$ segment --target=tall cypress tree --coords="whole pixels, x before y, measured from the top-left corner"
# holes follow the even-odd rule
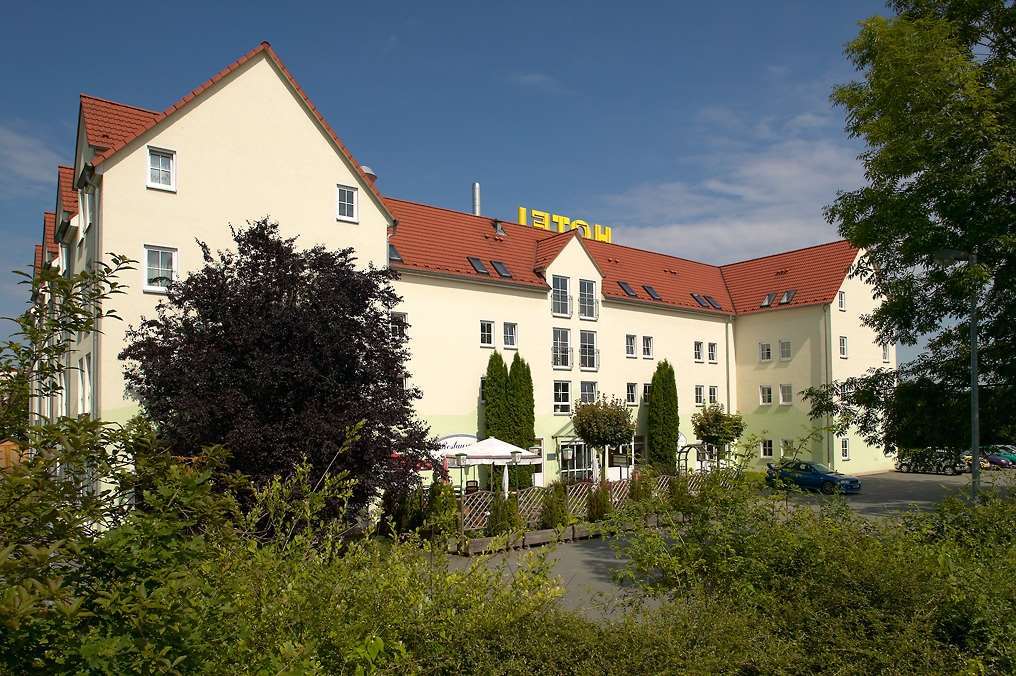
[[[484,437],[495,437],[502,440],[506,440],[506,435],[510,433],[510,410],[511,404],[509,400],[508,387],[509,372],[500,353],[495,350],[489,358],[484,386]]]
[[[675,372],[672,366],[666,359],[658,364],[652,380],[647,415],[647,454],[651,463],[672,467],[675,460],[679,435],[679,414]]]
[[[504,440],[522,448],[528,448],[534,442],[535,436],[534,395],[531,374],[528,364],[516,353],[511,364],[508,389],[509,393],[511,430],[510,437]]]

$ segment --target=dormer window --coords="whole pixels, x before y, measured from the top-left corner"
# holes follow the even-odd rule
[[[147,187],[161,190],[176,191],[176,173],[175,152],[170,150],[149,147],[149,163],[147,181]]]
[[[708,295],[704,296],[704,298],[714,309],[721,310],[723,309],[720,303],[712,296]]]
[[[697,293],[691,293],[691,295],[698,305],[704,308],[709,308],[710,306],[703,296]]]
[[[625,281],[618,281],[618,284],[622,289],[626,295],[633,298],[637,298],[637,294],[633,288]]]
[[[654,300],[662,300],[660,295],[655,289],[655,288],[649,285],[643,285],[643,288],[650,297]]]
[[[399,262],[403,262],[403,259],[400,253],[394,244],[390,243],[388,245],[388,256],[390,261]]]

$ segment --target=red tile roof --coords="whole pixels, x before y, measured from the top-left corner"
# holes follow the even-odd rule
[[[42,245],[50,254],[59,255],[59,246],[55,238],[55,214],[52,212],[44,212],[43,217],[43,236]]]
[[[82,95],[82,109],[86,122],[86,132],[90,144],[103,150],[92,159],[92,166],[98,166],[141,134],[155,126],[159,122],[185,108],[205,91],[258,55],[264,53],[276,66],[293,89],[329,136],[338,149],[383,207],[384,202],[373,181],[369,179],[351,153],[306,94],[266,40],[210,78],[160,113]],[[86,111],[86,98],[89,106]]]
[[[74,174],[73,167],[62,166],[58,166],[58,206],[62,211],[67,213],[69,217],[77,214],[78,210],[78,202],[77,193],[74,187]]]
[[[37,275],[41,272],[42,268],[43,254],[43,249],[42,245],[38,244],[34,246],[34,274]]]
[[[845,240],[725,266],[716,266],[620,245],[582,238],[578,239],[602,274],[603,296],[615,300],[659,305],[712,314],[745,314],[763,310],[758,307],[765,293],[797,290],[791,303],[778,305],[778,296],[771,310],[832,301],[857,253]],[[548,288],[542,273],[577,232],[557,233],[502,221],[506,237],[496,237],[492,218],[386,197],[385,202],[399,223],[390,240],[404,260],[392,264],[396,269],[425,271],[470,278]],[[500,279],[490,264],[491,259],[505,261],[513,275],[511,280]],[[712,297],[723,309],[703,308],[691,294]],[[467,259],[470,255],[482,259],[490,274],[477,273]],[[625,280],[636,293],[636,298],[629,297],[618,284]],[[652,286],[662,300],[653,300],[643,285]]]
[[[737,314],[746,314],[797,306],[829,303],[834,299],[859,251],[846,240],[842,240],[722,266],[723,277],[730,292]],[[791,303],[780,305],[779,298],[788,290],[797,291]],[[760,308],[763,298],[770,293],[778,294],[770,308]]]
[[[641,300],[649,303],[662,304],[698,311],[725,314],[732,314],[732,305],[719,268],[715,266],[615,244],[586,239],[582,241],[603,273],[603,292],[606,297],[628,301]],[[722,310],[703,307],[693,298],[692,293],[711,296],[720,304]],[[637,299],[629,297],[619,285],[620,280],[627,282],[636,293]],[[658,301],[651,298],[643,285],[650,285],[662,298]]]
[[[80,94],[81,111],[85,126],[86,139],[89,145],[110,154],[121,148],[161,117],[160,113],[84,94]]]
[[[547,288],[545,279],[535,271],[534,258],[537,244],[541,239],[551,236],[549,232],[509,222],[501,222],[507,236],[496,236],[493,218],[485,217],[386,197],[385,202],[398,224],[390,240],[404,261],[392,264],[394,268],[413,269],[472,278],[489,279],[516,285]],[[502,279],[493,268],[491,260],[498,260],[505,263],[513,276],[510,280]],[[469,255],[481,258],[490,275],[483,275],[476,272],[468,260]]]

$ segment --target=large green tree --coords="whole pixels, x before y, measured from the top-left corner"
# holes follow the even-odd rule
[[[508,388],[510,395],[511,414],[510,418],[512,426],[510,438],[505,440],[522,448],[529,448],[535,442],[535,405],[532,378],[528,363],[516,352],[510,367],[508,379]]]
[[[483,384],[483,392],[484,402],[483,406],[484,418],[483,434],[484,438],[493,437],[506,441],[511,429],[511,404],[508,389],[509,372],[500,353],[495,351],[490,354]]]
[[[835,89],[832,100],[846,111],[846,131],[867,144],[861,156],[867,179],[865,186],[839,195],[826,214],[848,240],[864,250],[854,273],[872,284],[882,303],[864,320],[875,329],[881,342],[912,345],[930,333],[929,349],[899,372],[903,380],[921,380],[960,392],[968,386],[970,310],[976,301],[980,318],[982,382],[1016,405],[1016,332],[1011,331],[1016,319],[1016,58],[1016,9],[1001,0],[892,0],[895,16],[867,18],[845,52],[862,77]],[[884,438],[896,388],[885,386],[890,377],[872,372],[868,382],[855,382],[853,392],[864,396],[840,397],[841,388],[810,391],[816,414],[861,407],[877,410],[854,418],[869,425],[867,432]],[[940,255],[944,249],[976,254],[976,263],[949,262]]]
[[[649,400],[647,408],[647,454],[651,463],[672,466],[675,460],[679,436],[679,414],[675,370],[667,359],[658,363],[651,382]]]

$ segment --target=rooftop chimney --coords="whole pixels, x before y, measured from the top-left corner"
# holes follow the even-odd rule
[[[377,183],[377,175],[370,167],[366,165],[362,165],[361,169],[373,185]]]
[[[472,208],[473,214],[478,216],[481,215],[480,186],[479,182],[474,182],[472,185]]]

